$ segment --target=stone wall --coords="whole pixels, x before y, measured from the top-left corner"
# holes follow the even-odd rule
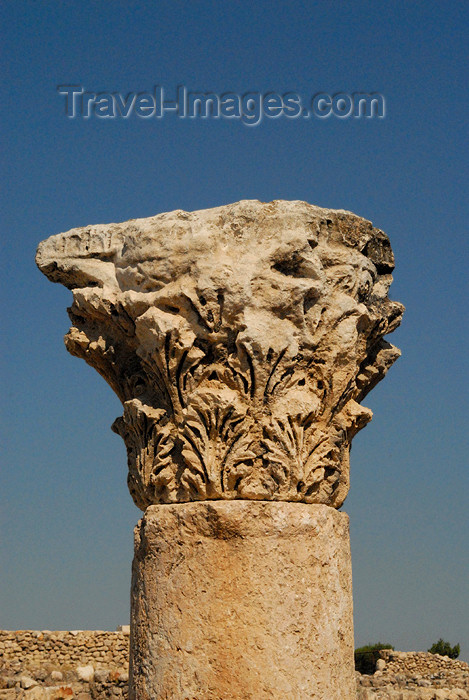
[[[0,631],[0,700],[89,700],[124,699],[128,697],[128,627],[116,632],[102,631],[82,631],[62,632],[40,631]],[[383,650],[377,664],[377,671],[372,675],[357,675],[357,700],[469,700],[469,665],[464,662],[422,652],[402,652]]]
[[[4,662],[13,661],[20,662],[24,668],[47,663],[63,666],[85,665],[91,663],[96,667],[119,668],[128,665],[129,632],[125,627],[123,631],[42,631],[0,631],[0,657]]]
[[[77,700],[98,700],[108,698],[128,698],[128,673],[129,631],[127,626],[118,631],[0,631],[0,700],[63,700],[73,698]]]
[[[377,662],[377,671],[372,675],[357,675],[358,700],[469,700],[469,665],[465,662],[426,652],[403,652],[387,650],[381,650],[381,658]]]

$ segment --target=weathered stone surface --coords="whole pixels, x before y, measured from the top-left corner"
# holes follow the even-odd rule
[[[28,689],[36,685],[37,685],[37,681],[29,676],[21,676],[19,680],[22,689]]]
[[[337,507],[342,504],[349,486],[349,450],[352,437],[371,419],[371,412],[359,403],[400,354],[382,338],[399,324],[404,307],[387,299],[394,262],[387,236],[369,222],[348,212],[323,209],[301,202],[244,202],[193,213],[177,211],[145,219],[75,229],[45,240],[38,248],[37,264],[49,278],[74,290],[70,314],[73,325],[65,340],[68,350],[98,369],[124,403],[124,416],[115,422],[114,429],[123,436],[128,449],[129,487],[136,504],[144,510],[150,504],[212,499],[253,499],[323,503]]]
[[[73,635],[69,632],[46,632],[49,637],[45,638],[43,632],[21,631],[11,632],[0,630],[0,700],[57,700],[59,694],[68,693],[67,697],[90,698],[90,685],[77,679],[74,660],[80,652],[83,637],[86,637],[86,652],[96,668],[92,693],[93,700],[107,700],[111,697],[128,697],[127,650],[123,657],[120,650],[124,640],[121,635],[114,632],[83,632]],[[447,700],[469,700],[469,665],[465,662],[423,652],[390,652],[386,669],[381,675],[384,685],[376,688],[370,685],[375,676],[356,674],[358,690],[358,700],[436,700],[436,692]],[[37,680],[39,684],[27,690],[22,689],[18,679],[24,674]],[[55,664],[61,671],[51,670],[50,656],[60,648],[61,665]],[[106,656],[102,656],[102,640],[106,641],[108,649]],[[17,645],[18,638],[27,643],[22,648]]]
[[[19,660],[25,670],[36,669],[34,677],[38,679],[37,670],[38,666],[42,667],[42,672],[46,671],[41,681],[47,676],[53,684],[67,679],[59,667],[73,668],[75,678],[76,666],[87,666],[92,664],[95,669],[108,668],[118,669],[128,665],[129,636],[124,632],[92,631],[36,631],[20,630],[8,632],[0,630],[0,661],[9,664]]]
[[[242,501],[215,501],[149,507],[136,531],[132,592],[130,699],[180,700],[196,698],[202,700],[308,700],[356,700],[353,648],[351,568],[347,515],[324,505]]]
[[[63,680],[63,676],[62,672],[55,670],[51,672],[50,675],[51,682],[59,682]]]
[[[79,680],[87,682],[92,682],[94,678],[94,666],[90,664],[85,666],[78,666],[76,670],[78,679]]]
[[[424,652],[404,652],[389,650],[381,650],[381,655],[386,663],[384,668],[371,676],[357,674],[358,700],[436,700],[440,699],[449,700],[469,700],[469,665],[462,661]]]

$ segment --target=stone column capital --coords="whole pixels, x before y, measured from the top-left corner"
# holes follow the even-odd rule
[[[247,201],[193,213],[178,211],[122,223],[78,228],[49,238],[38,246],[37,265],[50,280],[62,283],[74,292],[69,314],[73,324],[65,340],[68,350],[97,369],[121,399],[125,411],[112,428],[125,439],[128,452],[129,488],[137,506],[143,509],[152,504],[221,499],[288,500],[340,506],[348,492],[350,441],[371,418],[371,412],[360,403],[400,354],[382,337],[399,326],[404,306],[388,299],[394,260],[388,237],[368,221],[348,212],[324,209],[297,201]]]

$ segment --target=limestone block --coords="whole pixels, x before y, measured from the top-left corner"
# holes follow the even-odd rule
[[[27,690],[24,695],[25,700],[48,700],[48,689],[44,688],[37,685]]]
[[[79,680],[87,682],[92,682],[94,678],[94,669],[93,665],[89,664],[84,666],[78,666],[76,670],[77,676]]]
[[[309,700],[356,700],[353,648],[351,569],[347,515],[323,505],[246,501],[238,500],[151,506],[135,531],[135,553],[132,584],[130,698],[134,700]]]

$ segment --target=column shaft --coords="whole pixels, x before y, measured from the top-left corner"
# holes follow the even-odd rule
[[[131,612],[131,700],[308,700],[351,700],[355,698],[353,645],[351,564],[347,515],[327,506],[281,502],[261,502],[236,500],[150,506],[135,531],[135,553],[133,569]]]

